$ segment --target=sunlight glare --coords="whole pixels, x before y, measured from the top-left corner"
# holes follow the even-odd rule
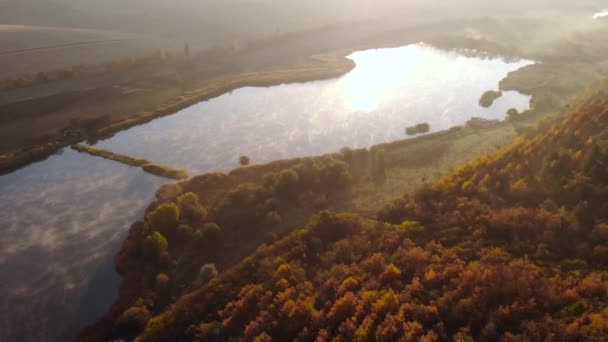
[[[378,108],[379,102],[378,98],[374,96],[361,96],[359,97],[355,97],[351,99],[350,103],[352,109],[368,113],[375,111]]]
[[[602,12],[598,12],[593,15],[593,19],[598,19],[608,16],[608,11],[600,11]]]
[[[343,78],[341,91],[345,100],[353,111],[373,112],[392,95],[397,96],[397,90],[403,82],[418,82],[439,66],[440,61],[433,59],[427,51],[420,49],[420,45],[413,45],[396,49],[398,52],[383,50],[368,51],[364,54],[355,53],[347,57],[357,62],[357,68]]]

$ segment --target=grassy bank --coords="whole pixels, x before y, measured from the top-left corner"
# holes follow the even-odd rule
[[[168,91],[162,88],[156,90],[147,95],[148,101],[140,99],[131,105],[123,104],[121,108],[129,108],[128,113],[110,117],[100,121],[99,128],[92,125],[86,129],[88,138],[95,139],[107,138],[120,131],[149,122],[160,117],[173,114],[178,111],[202,101],[208,100],[239,88],[248,86],[265,87],[288,83],[304,82],[335,78],[347,73],[355,67],[354,62],[339,55],[311,57],[297,64],[264,69],[258,72],[247,72],[222,76],[207,80],[194,89],[183,92],[180,96],[177,91]],[[0,174],[12,172],[33,162],[44,159],[62,148],[80,142],[72,139],[64,140],[59,133],[50,136],[55,140],[14,151],[0,156]],[[157,166],[150,166],[149,170],[157,170]],[[29,106],[36,106],[32,102]]]
[[[94,132],[93,136],[97,138],[105,138],[125,129],[148,122],[160,117],[173,114],[178,111],[193,105],[199,102],[208,100],[242,87],[268,87],[283,84],[330,79],[341,76],[352,70],[355,66],[354,62],[342,56],[334,55],[310,57],[307,62],[287,67],[270,68],[256,72],[249,72],[215,78],[193,90],[186,91],[180,96],[158,106],[152,110],[142,111],[133,115],[126,116]]]
[[[4,155],[0,155],[0,175],[10,173],[35,162],[44,160],[61,149],[61,145],[54,143],[48,143],[37,146],[31,148],[23,149],[10,153]]]
[[[124,155],[119,154],[106,150],[80,144],[72,145],[72,149],[81,152],[111,160],[127,165],[141,168],[142,170],[151,174],[167,178],[180,180],[188,178],[188,172],[185,170],[176,169],[163,165],[154,163],[144,159],[139,159]]]

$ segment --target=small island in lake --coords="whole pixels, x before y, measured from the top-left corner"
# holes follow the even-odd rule
[[[484,93],[481,97],[479,101],[480,106],[487,108],[491,107],[495,100],[501,97],[503,92],[499,91],[489,90]]]
[[[428,133],[430,130],[430,125],[427,123],[423,123],[408,127],[405,130],[406,134],[409,136],[420,134]]]

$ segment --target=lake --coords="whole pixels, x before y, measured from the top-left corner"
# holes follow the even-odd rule
[[[442,51],[422,43],[399,48],[362,51],[348,56],[357,63],[353,71],[337,79],[260,88],[246,87],[182,110],[177,113],[119,133],[95,146],[180,168],[187,168],[193,173],[212,171],[227,171],[237,166],[240,155],[248,155],[254,163],[337,151],[343,147],[362,147],[405,138],[405,127],[425,122],[435,131],[463,124],[472,117],[503,120],[509,108],[528,109],[530,97],[507,91],[489,108],[481,108],[477,101],[486,90],[497,89],[499,81],[515,70],[532,63],[526,60],[506,60],[476,52]],[[116,293],[119,279],[113,270],[113,257],[132,222],[140,218],[158,186],[169,181],[145,173],[138,169],[66,149],[61,153],[0,178],[0,340],[33,340],[66,339],[80,326],[95,319],[108,307]]]
[[[489,108],[481,108],[477,102],[485,91],[498,88],[498,82],[510,72],[532,63],[524,60],[509,62],[480,54],[476,57],[468,57],[456,52],[447,52],[422,44],[399,48],[372,50],[357,52],[349,56],[357,65],[353,71],[339,79],[277,86],[268,88],[245,87],[211,100],[194,105],[175,114],[123,132],[96,146],[120,153],[135,156],[195,172],[221,171],[236,167],[240,155],[248,155],[253,162],[265,162],[289,157],[304,156],[337,151],[343,147],[364,147],[405,138],[405,128],[418,123],[429,122],[432,132],[463,124],[473,116],[491,119],[503,119],[509,107],[524,111],[529,105],[529,97],[515,92],[506,92]]]

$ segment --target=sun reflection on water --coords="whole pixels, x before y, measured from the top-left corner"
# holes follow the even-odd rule
[[[367,95],[360,95],[353,97],[350,101],[350,105],[353,110],[365,112],[367,113],[375,111],[378,107],[379,103],[379,100],[377,96],[371,95],[365,96]]]
[[[596,13],[591,17],[594,19],[599,19],[608,16],[608,10],[604,10],[606,11],[601,11]]]
[[[353,111],[359,111],[368,113],[377,110],[384,102],[388,102],[389,98],[396,95],[401,85],[406,82],[416,83],[441,68],[442,60],[437,58],[426,52],[423,44],[407,46],[389,51],[383,49],[368,51],[363,54],[359,52],[347,56],[357,62],[357,68],[342,79],[341,91],[345,100]]]

